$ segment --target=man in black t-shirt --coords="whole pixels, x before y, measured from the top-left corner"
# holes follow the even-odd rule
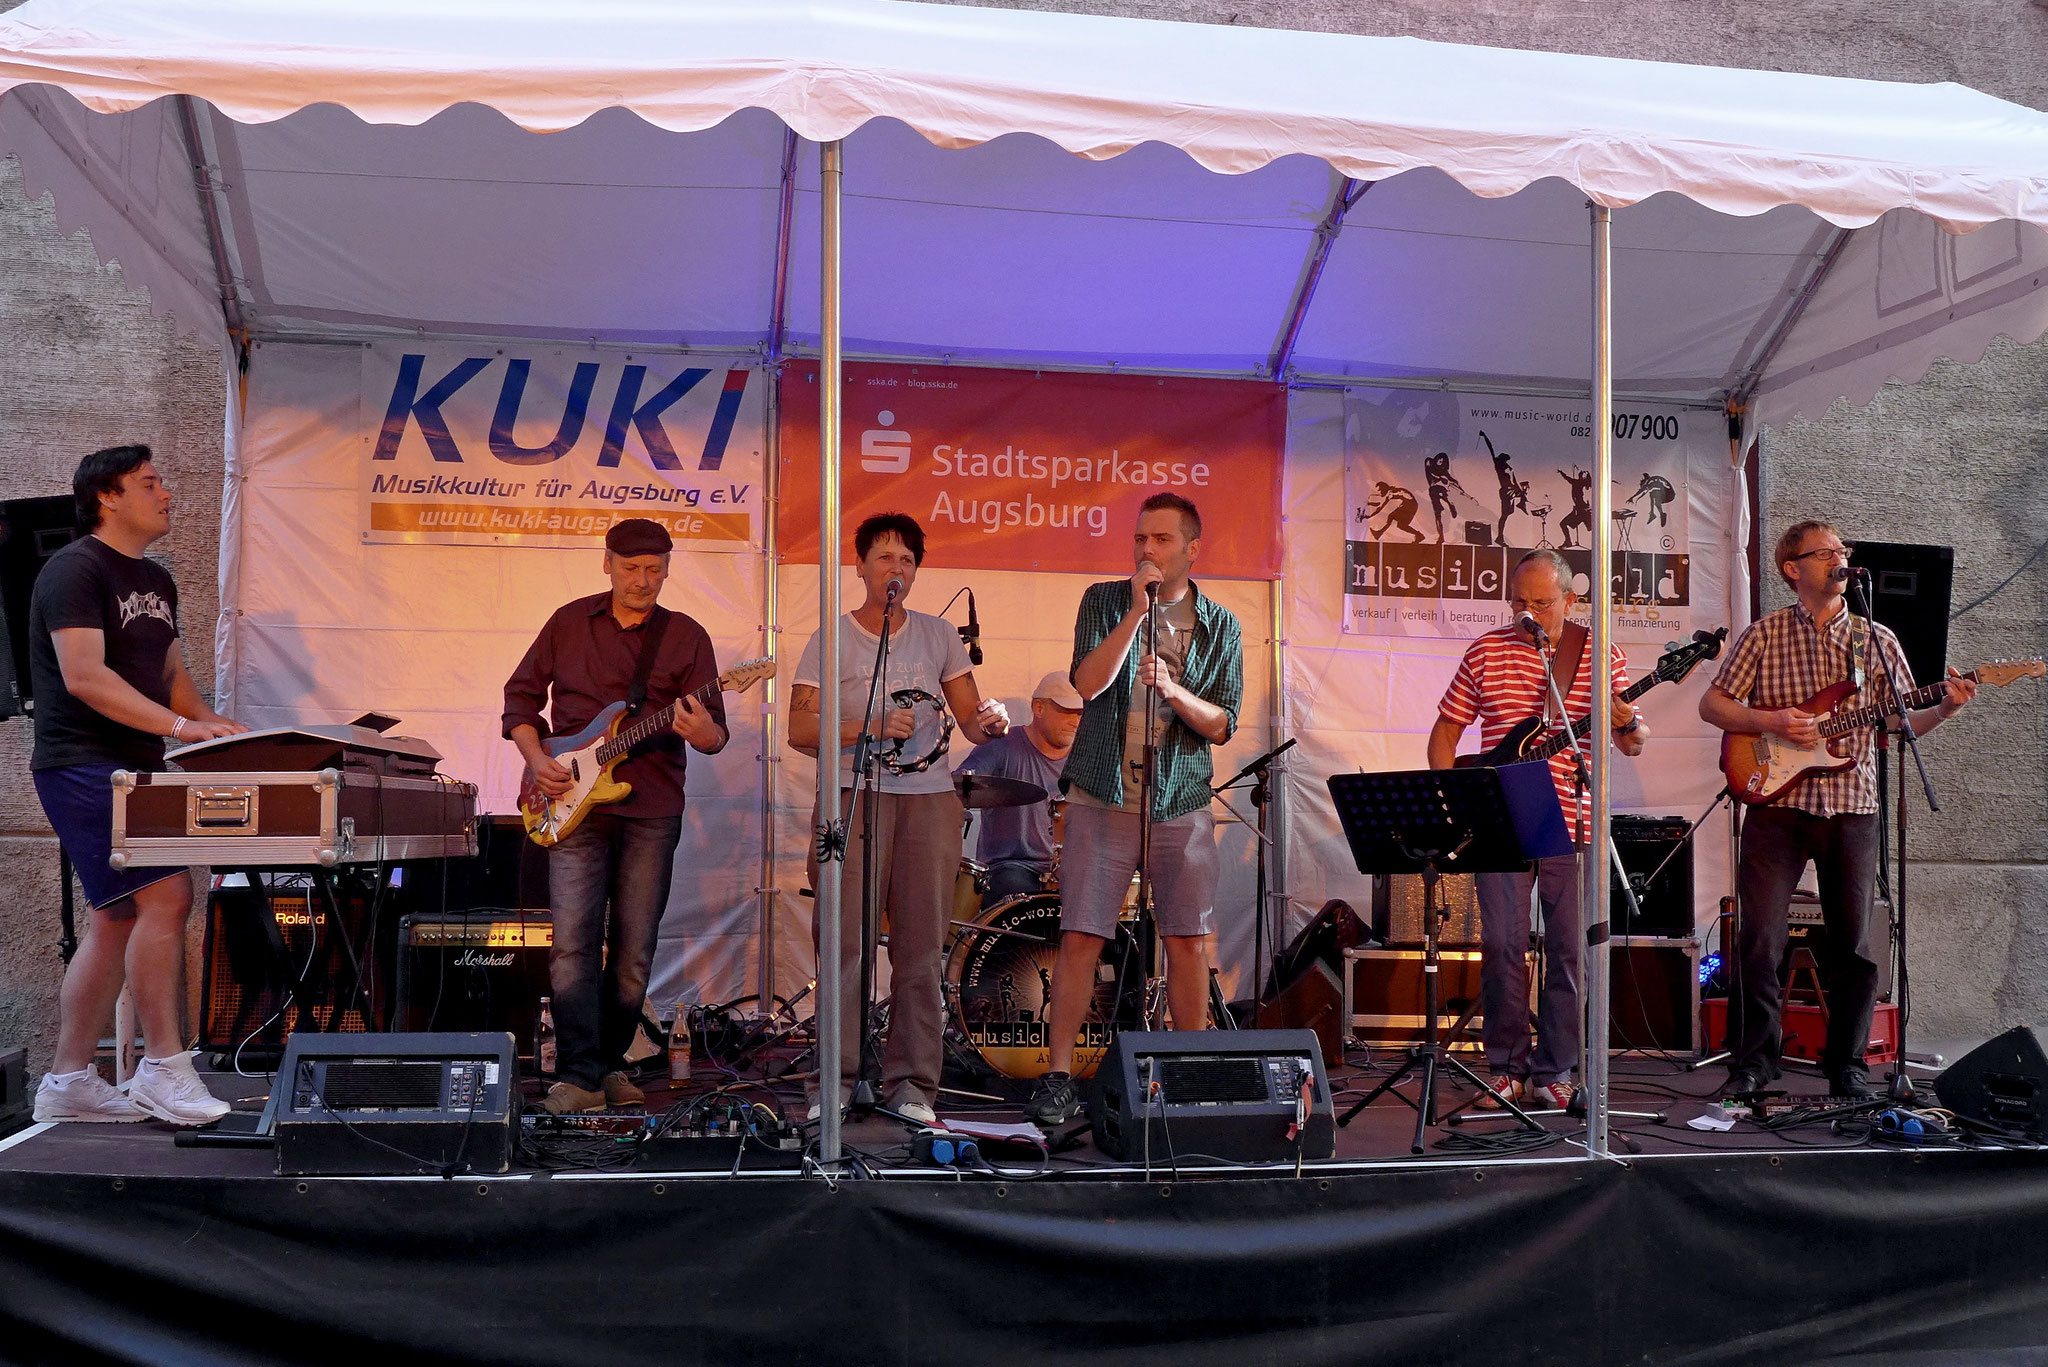
[[[188,743],[246,731],[208,706],[185,669],[178,634],[176,585],[167,570],[142,556],[145,548],[168,532],[171,498],[143,445],[108,448],[85,458],[73,478],[80,537],[49,559],[33,587],[29,624],[31,677],[36,704],[32,773],[38,797],[78,875],[92,913],[88,929],[65,973],[54,1062],[37,1090],[36,1121],[133,1121],[153,1116],[180,1125],[215,1120],[229,1108],[206,1090],[182,1046],[178,989],[193,888],[187,869],[110,867],[113,771],[163,769],[164,737]],[[125,979],[145,1038],[145,1056],[124,1096],[91,1068],[96,1042],[107,1026]]]

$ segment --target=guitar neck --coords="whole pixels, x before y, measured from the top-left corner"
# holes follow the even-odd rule
[[[638,744],[672,727],[677,709],[683,698],[679,698],[632,723],[598,748],[597,759],[600,764],[609,763],[625,754]],[[697,701],[706,701],[720,690],[720,679],[714,678],[683,697]]]
[[[1897,698],[1890,704],[1872,703],[1859,708],[1832,713],[1819,723],[1818,730],[1823,737],[1832,738],[1860,728],[1877,725],[1888,717],[1937,704],[1946,695],[1946,680],[1941,680],[1911,691]],[[1960,677],[1974,681],[1978,680],[1978,672],[1974,670]]]
[[[1580,719],[1568,729],[1559,729],[1544,741],[1527,752],[1527,759],[1549,759],[1590,734],[1593,718],[1591,713]],[[1624,689],[1619,696],[1625,702],[1632,703],[1662,681],[1661,675],[1653,673]]]

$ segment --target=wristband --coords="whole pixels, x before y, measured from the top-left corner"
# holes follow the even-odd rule
[[[1632,734],[1640,728],[1640,715],[1631,718],[1627,725],[1613,728],[1615,736],[1623,736]]]
[[[182,734],[188,719],[182,715],[175,715],[174,723],[169,736],[174,739],[182,739]]]

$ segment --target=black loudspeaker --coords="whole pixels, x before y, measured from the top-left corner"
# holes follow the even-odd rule
[[[210,893],[204,951],[199,1046],[209,1050],[280,1050],[294,1030],[363,1031],[372,1028],[383,995],[376,980],[380,955],[368,936],[370,904],[355,885],[343,884],[336,894],[341,920],[337,925],[326,900],[308,879],[291,879],[289,885],[273,880],[267,887],[218,887]]]
[[[370,1034],[338,1035],[302,1033],[293,1035],[274,1083],[276,1160],[279,1175],[504,1173],[509,1170],[518,1105],[518,1073],[509,1034]]]
[[[1198,1155],[1238,1162],[1272,1162],[1333,1156],[1335,1131],[1332,1098],[1317,1036],[1306,1029],[1183,1032],[1121,1032],[1114,1036],[1096,1075],[1097,1096],[1093,1111],[1093,1137],[1098,1148],[1113,1158],[1164,1164]],[[1293,1135],[1304,1085],[1311,1087],[1307,1122]]]
[[[26,1075],[26,1049],[16,1048],[0,1053],[0,1139],[28,1125],[31,1117],[31,1098]]]
[[[1623,867],[1627,870],[1641,913],[1632,920],[1619,875],[1610,868],[1610,921],[1614,935],[1684,939],[1694,934],[1693,846],[1688,842],[1679,847],[1689,824],[1681,817],[1648,817],[1617,814],[1612,818],[1612,833]],[[1664,871],[1648,881],[1661,864]]]
[[[1621,1050],[1653,1050],[1690,1053],[1698,1050],[1698,943],[1689,939],[1617,938],[1610,940],[1610,1048]]]
[[[1424,890],[1421,875],[1381,875],[1375,877],[1372,916],[1372,938],[1384,945],[1407,947],[1424,945]],[[1481,922],[1474,875],[1442,875],[1437,886],[1438,909],[1450,912],[1440,931],[1439,944],[1444,947],[1475,948],[1481,944]]]
[[[2020,1025],[1990,1040],[1947,1067],[1933,1085],[1942,1106],[1964,1119],[1982,1121],[2042,1138],[2048,1136],[2048,1052],[2044,1052],[2040,1029]]]
[[[415,913],[401,919],[397,942],[397,1029],[404,1031],[442,1031],[507,1032],[514,1036],[519,1056],[532,1058],[539,999],[549,993],[549,960],[553,937],[552,915],[544,910],[509,914],[482,912]]]
[[[0,501],[0,626],[4,626],[10,650],[0,667],[0,718],[15,715],[33,695],[28,656],[28,623],[33,584],[44,563],[76,536],[74,499],[67,495]]]
[[[1851,544],[1851,566],[1870,570],[1870,607],[1874,618],[1897,634],[1916,682],[1924,684],[1941,678],[1946,671],[1949,616],[1953,581],[1954,548],[1946,546],[1859,541]]]
[[[413,889],[413,906],[420,910],[471,911],[484,909],[507,912],[544,911],[550,907],[547,850],[527,837],[518,815],[491,814],[478,816],[477,854],[471,857],[442,860],[420,868]]]

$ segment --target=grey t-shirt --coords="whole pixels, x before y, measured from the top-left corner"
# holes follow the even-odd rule
[[[1159,638],[1154,652],[1166,666],[1170,678],[1177,683],[1183,678],[1187,654],[1197,621],[1194,591],[1188,590],[1176,602],[1159,604]],[[1124,802],[1114,806],[1120,810],[1136,811],[1145,745],[1144,728],[1147,688],[1134,687],[1126,716],[1125,745]],[[1177,715],[1163,699],[1156,707],[1154,743],[1155,747]],[[1075,784],[1068,796],[1081,805],[1110,806]],[[1145,628],[1140,626],[1140,655],[1145,653]]]
[[[917,689],[943,702],[943,684],[970,672],[971,667],[956,628],[942,618],[907,610],[903,629],[892,632],[879,710],[889,709],[888,695],[899,689]],[[864,629],[849,612],[842,619],[839,686],[842,723],[858,721],[867,706],[878,638]],[[951,789],[951,768],[943,752],[921,773],[895,774],[881,767],[879,787],[881,792],[913,794],[938,793]],[[938,708],[921,700],[912,707],[917,715],[917,731],[902,746],[901,757],[906,763],[932,751],[942,728]],[[823,631],[814,632],[798,661],[793,684],[819,687]],[[853,746],[841,749],[841,777],[851,780]],[[894,745],[884,741],[885,753]]]
[[[1002,860],[1023,860],[1048,869],[1055,861],[1050,805],[1043,800],[1023,806],[985,809],[981,813],[976,857],[987,864]],[[1001,736],[990,739],[970,752],[955,771],[1019,779],[1043,787],[1050,796],[1057,796],[1063,761],[1049,758],[1032,742],[1025,727],[1019,726]]]

